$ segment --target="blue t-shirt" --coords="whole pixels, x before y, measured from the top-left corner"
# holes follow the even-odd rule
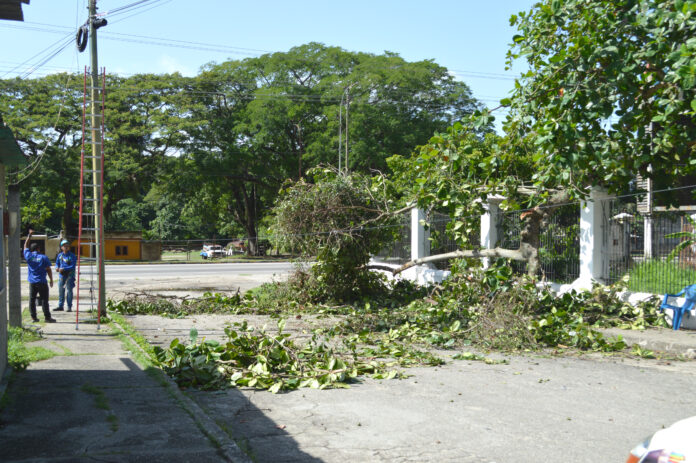
[[[62,269],[69,272],[75,269],[76,263],[77,258],[75,254],[70,251],[66,252],[68,253],[60,252],[56,259],[56,269]],[[63,275],[67,275],[64,272]]]
[[[28,249],[24,249],[24,257],[28,266],[28,283],[47,283],[46,274],[47,274],[46,269],[51,267],[50,259],[46,256],[37,252],[32,252]]]

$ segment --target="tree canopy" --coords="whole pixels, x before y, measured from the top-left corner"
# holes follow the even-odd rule
[[[568,186],[577,191],[585,191],[588,186],[601,185],[620,192],[637,175],[654,179],[657,186],[671,186],[674,179],[695,171],[696,161],[696,2],[680,0],[544,0],[536,4],[531,11],[513,16],[510,23],[519,29],[508,56],[508,62],[524,58],[530,69],[517,81],[511,98],[501,101],[511,109],[505,124],[506,135],[510,141],[525,140],[524,146],[533,146],[536,171],[533,180],[542,187]]]
[[[347,164],[350,170],[366,173],[373,169],[386,170],[386,159],[397,153],[405,154],[454,122],[481,108],[466,84],[455,80],[445,68],[431,61],[408,62],[392,52],[379,55],[352,52],[312,42],[285,52],[206,65],[196,77],[142,74],[129,77],[107,76],[105,153],[105,224],[110,230],[139,229],[155,239],[202,238],[224,235],[256,236],[285,179],[302,179],[307,170],[322,163],[336,165],[341,149],[343,169],[346,165],[346,137],[348,141]],[[0,80],[0,108],[32,160],[36,168],[13,178],[23,178],[23,216],[25,221],[55,233],[62,229],[74,234],[77,215],[79,156],[81,141],[82,76],[61,74],[29,80]]]

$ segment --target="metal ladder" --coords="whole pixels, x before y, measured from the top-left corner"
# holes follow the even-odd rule
[[[89,70],[85,66],[82,129],[82,141],[80,175],[79,225],[77,251],[76,292],[76,331],[81,323],[97,323],[97,330],[100,330],[101,314],[98,308],[104,305],[100,298],[103,293],[101,285],[104,280],[100,278],[99,271],[104,268],[98,264],[103,261],[103,215],[104,153],[103,146],[104,134],[105,70],[102,71],[100,86],[95,87]],[[90,109],[93,104],[98,106],[99,110],[92,114]],[[81,318],[81,309],[86,315]]]

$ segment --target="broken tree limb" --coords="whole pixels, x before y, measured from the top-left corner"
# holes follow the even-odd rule
[[[470,250],[461,250],[447,253],[424,257],[410,261],[398,268],[391,270],[394,275],[398,274],[414,266],[422,264],[458,258],[481,258],[485,257],[496,258],[503,258],[520,261],[528,261],[528,257],[520,250],[515,250],[498,248],[492,249]]]
[[[392,272],[394,271],[394,267],[392,266],[376,264],[369,264],[364,267],[364,268],[368,270],[381,270],[385,271]]]

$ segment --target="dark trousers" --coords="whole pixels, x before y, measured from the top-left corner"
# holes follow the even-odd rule
[[[38,294],[41,301],[43,311],[45,319],[50,319],[51,317],[48,300],[49,298],[49,290],[48,283],[44,282],[45,283],[30,283],[30,302],[29,306],[32,319],[37,319],[36,306],[36,299]]]

